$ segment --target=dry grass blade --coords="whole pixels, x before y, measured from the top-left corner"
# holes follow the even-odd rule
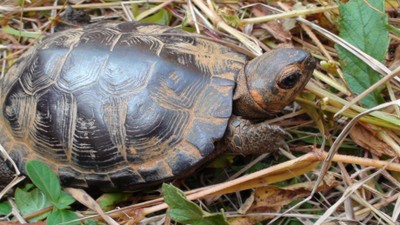
[[[363,185],[368,181],[377,175],[381,172],[380,170],[370,175],[370,176],[363,180],[354,184],[346,189],[342,196],[335,203],[335,204],[330,207],[314,224],[317,225],[324,224],[329,217],[329,216],[333,214],[339,205],[340,205],[356,191]],[[381,219],[383,219],[388,224],[392,225],[396,225],[395,222],[386,216],[381,214]],[[373,207],[371,207],[372,210],[377,210]],[[367,205],[369,205],[368,202]]]
[[[9,198],[8,201],[11,207],[12,207],[12,211],[11,213],[15,216],[19,223],[24,224],[26,224],[27,223],[20,213],[13,199]]]
[[[17,166],[14,161],[9,155],[8,153],[0,143],[0,160],[5,160],[9,161],[12,165],[15,172],[15,178],[0,191],[0,199],[2,199],[5,194],[14,187],[20,182],[25,179],[25,176],[20,176],[21,174]]]
[[[328,76],[327,76],[321,72],[317,70],[313,72],[313,74],[315,78],[319,79],[337,90],[338,90],[343,93],[347,95],[351,95],[350,91],[336,80]]]
[[[338,8],[338,6],[323,6],[325,7],[320,7],[307,9],[301,10],[295,10],[288,12],[284,12],[277,14],[259,17],[244,19],[241,20],[241,23],[245,24],[249,23],[252,24],[263,23],[269,21],[280,19],[289,18],[307,15],[324,12]]]
[[[110,225],[119,225],[119,223],[118,223],[109,216],[105,214],[101,208],[95,200],[85,191],[81,189],[71,188],[65,188],[64,190],[71,195],[82,204],[96,212]]]
[[[0,191],[0,200],[3,199],[4,195],[14,188],[19,183],[25,179],[25,176],[18,176],[16,177],[5,187]]]
[[[388,107],[393,105],[397,105],[400,106],[400,100],[396,100],[396,101],[385,103],[377,106],[362,113],[361,113],[352,119],[344,128],[331,147],[329,151],[329,156],[327,157],[327,161],[330,161],[335,153],[336,153],[342,143],[343,143],[344,139],[348,134],[351,128],[357,123],[358,119],[374,111],[377,111]],[[397,152],[398,156],[399,158],[400,156],[400,152]],[[327,165],[324,166],[327,167]]]
[[[364,97],[371,93],[372,91],[376,89],[380,86],[384,84],[394,78],[398,78],[397,76],[399,75],[400,71],[400,67],[397,67],[396,69],[388,74],[376,83],[369,88],[353,99],[350,102],[343,106],[343,108],[334,115],[337,116],[350,107],[358,102]]]
[[[394,221],[399,221],[400,219],[400,195],[397,199],[396,204],[395,202],[395,207],[393,211],[393,214],[391,218]]]
[[[222,20],[224,19],[221,18],[216,14],[201,1],[203,0],[192,0],[207,16],[214,24],[216,24],[217,28],[220,28],[224,30],[235,37],[240,41],[252,52],[257,56],[261,55],[262,51],[260,47],[252,40],[246,36],[246,35],[231,27]]]
[[[120,3],[127,4],[133,4],[154,3],[163,3],[166,1],[164,0],[134,0],[132,1],[122,1],[124,2],[119,1],[111,2],[99,3],[95,3],[81,4],[71,5],[72,8],[77,9],[104,9],[114,7],[122,7]],[[27,12],[45,11],[50,10],[58,10],[65,9],[65,6],[61,6],[60,5],[56,6],[52,6],[32,7],[24,7],[0,6],[0,12],[1,10],[14,13]],[[174,2],[179,3],[184,3],[184,1],[180,1],[174,0]]]

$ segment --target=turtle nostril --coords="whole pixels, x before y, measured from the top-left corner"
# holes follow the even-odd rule
[[[285,89],[290,89],[294,87],[298,82],[298,81],[302,75],[301,72],[297,71],[285,76],[284,76],[279,80],[278,85],[280,88]]]

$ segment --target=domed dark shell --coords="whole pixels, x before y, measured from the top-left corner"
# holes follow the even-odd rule
[[[23,170],[26,160],[39,159],[48,163],[59,175],[63,183],[71,186],[84,187],[120,188],[125,189],[184,175],[214,152],[214,142],[222,138],[232,111],[232,95],[236,77],[246,61],[247,57],[229,48],[203,38],[179,30],[157,25],[124,22],[97,24],[81,29],[70,30],[49,36],[22,56],[0,82],[0,142]]]

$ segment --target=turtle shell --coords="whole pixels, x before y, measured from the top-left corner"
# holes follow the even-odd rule
[[[0,82],[0,142],[23,171],[26,160],[36,159],[46,162],[59,176],[64,185],[87,188],[92,187],[107,189],[127,189],[185,175],[215,151],[214,143],[223,137],[232,111],[232,98],[236,76],[247,61],[247,57],[230,48],[206,39],[173,28],[150,24],[121,22],[97,24],[83,28],[65,31],[47,37],[23,55]]]

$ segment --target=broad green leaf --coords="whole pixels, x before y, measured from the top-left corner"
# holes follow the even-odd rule
[[[4,202],[0,202],[0,216],[4,216],[9,214],[10,213],[12,209],[9,203],[5,201]]]
[[[183,192],[172,185],[167,184],[163,184],[162,189],[164,197],[165,202],[169,205],[170,209],[168,212],[172,219],[176,221],[184,224],[201,225],[229,225],[221,214],[210,214],[204,211],[198,206],[194,203],[186,199]]]
[[[186,199],[183,192],[172,185],[168,184],[163,184],[162,186],[162,190],[164,195],[164,199],[171,209],[172,212],[179,211],[177,212],[183,215],[181,216],[190,219],[197,219],[203,217],[204,213],[201,208],[194,203]],[[181,219],[176,221],[181,222]]]
[[[22,215],[25,216],[38,211],[47,207],[51,206],[51,202],[50,201],[43,192],[42,192],[37,188],[36,188],[29,192],[23,190],[19,188],[17,188],[15,192],[15,202]],[[43,220],[47,215],[49,213],[45,213],[43,214],[35,217],[28,221],[32,222],[35,222]]]
[[[158,24],[163,25],[168,25],[171,17],[171,15],[168,11],[164,9],[161,9],[152,15],[145,18],[140,21],[145,22],[146,22]]]
[[[67,225],[71,225],[80,224],[80,222],[75,222],[65,223],[79,218],[78,217],[74,212],[70,210],[60,209],[54,209],[49,215],[46,221],[46,225],[57,225],[61,223],[63,223]]]
[[[340,18],[339,24],[340,26],[340,36],[347,41],[369,55],[381,62],[384,62],[385,56],[388,48],[389,40],[388,32],[386,27],[387,21],[387,16],[384,12],[384,1],[380,0],[353,0],[346,3],[339,2]],[[347,83],[352,92],[359,94],[375,83],[380,79],[379,74],[376,72],[354,55],[338,45],[336,45],[342,69]],[[378,90],[376,90],[361,101],[364,105],[370,108],[383,102],[383,99]]]
[[[50,198],[53,203],[59,202],[58,201],[60,196],[61,190],[60,182],[59,182],[58,178],[54,172],[46,165],[43,163],[39,161],[33,160],[27,162],[26,166],[26,170],[28,175],[31,180],[44,194]]]
[[[69,204],[70,206],[74,201],[75,203],[75,199],[71,196],[63,191],[62,190],[59,198],[58,201],[53,203],[55,207],[57,207],[59,209],[64,209],[69,208]]]
[[[174,220],[181,223],[189,223],[192,221],[202,219],[203,217],[202,213],[199,214],[195,213],[192,212],[186,209],[171,209],[168,211],[168,215]]]
[[[102,194],[96,201],[104,211],[108,211],[114,209],[116,204],[119,202],[128,200],[127,199],[132,195],[128,193],[104,193],[106,194]]]

